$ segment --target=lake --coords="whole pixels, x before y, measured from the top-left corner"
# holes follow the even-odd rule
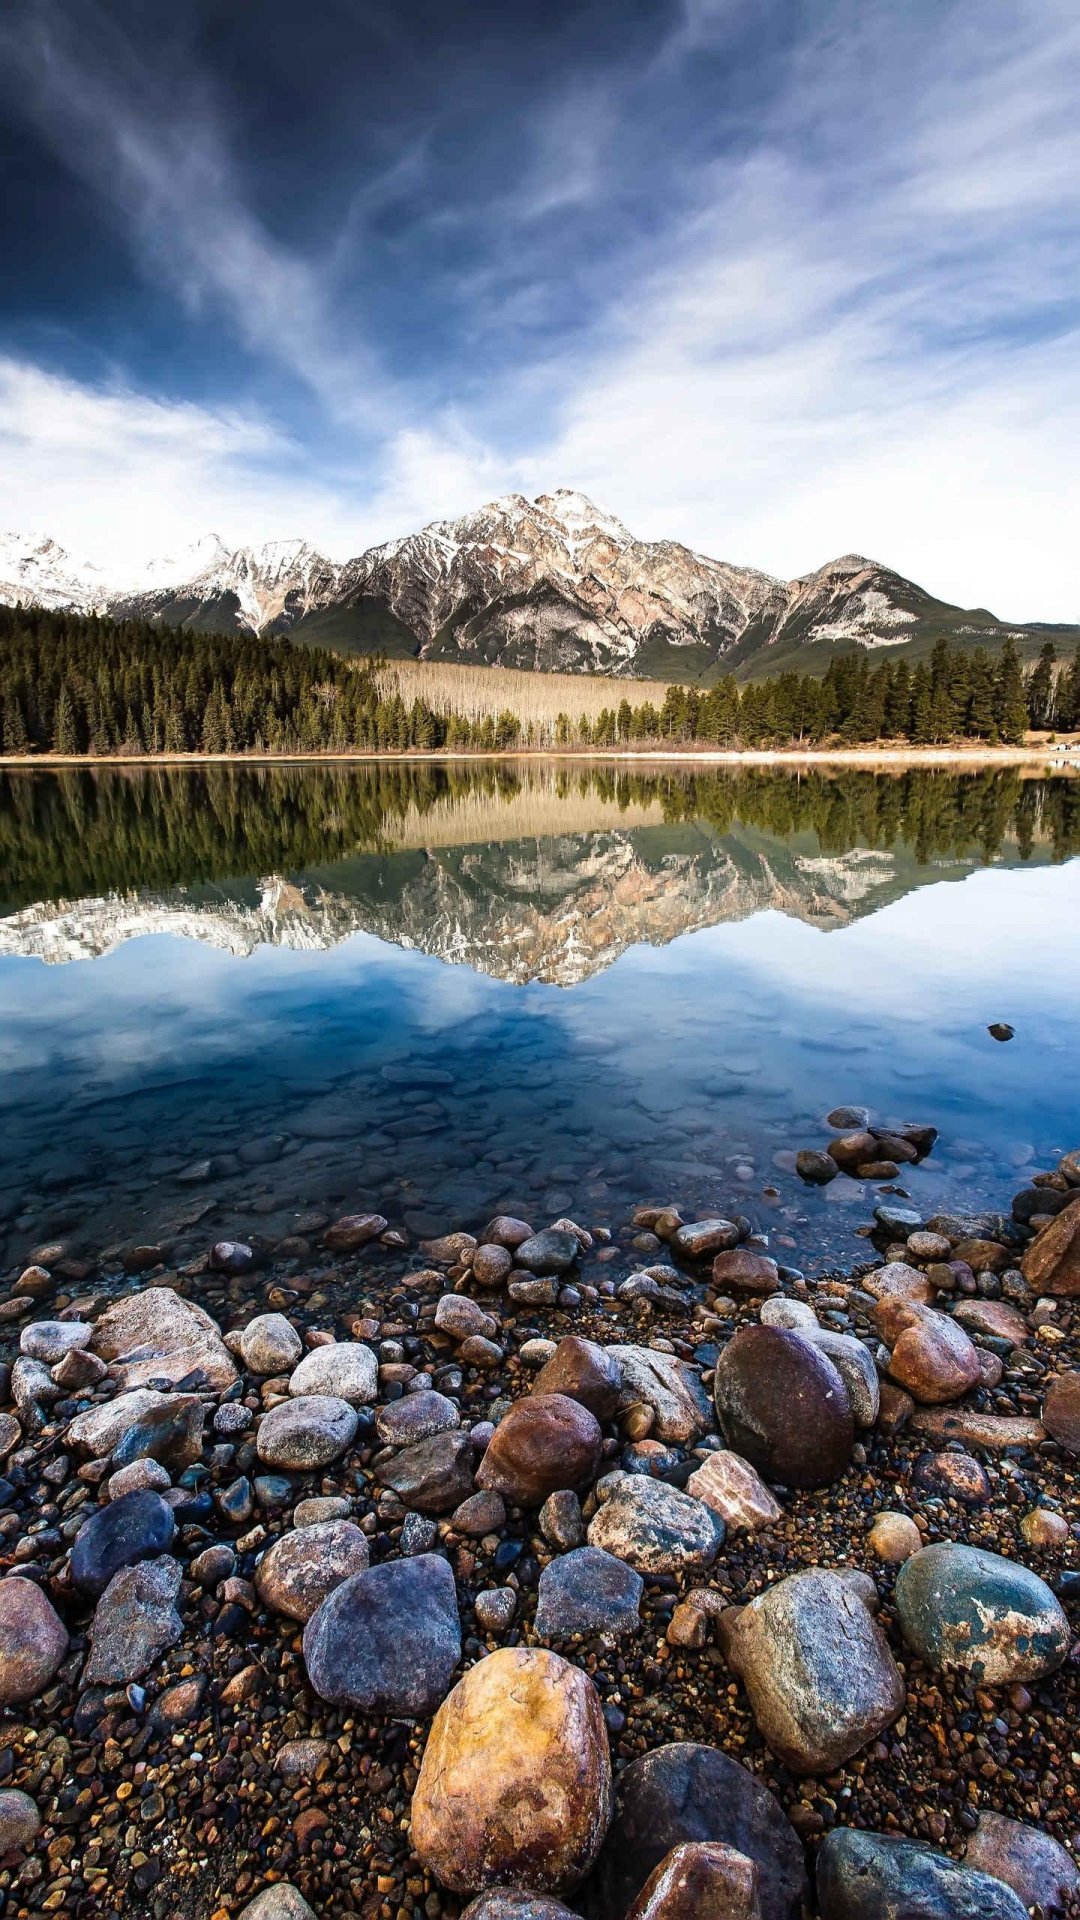
[[[795,1149],[826,1144],[825,1113],[841,1102],[942,1130],[935,1154],[888,1185],[921,1205],[1007,1201],[1020,1172],[1076,1146],[1080,1039],[1080,780],[994,772],[833,773],[544,762],[466,762],[0,773],[0,1256],[7,1265],[56,1237],[86,1251],[164,1240],[180,1258],[223,1236],[303,1230],[306,1217],[374,1206],[415,1233],[480,1224],[495,1211],[615,1223],[639,1203],[748,1215],[781,1259],[815,1272],[857,1255],[877,1190],[845,1177],[811,1190],[792,1171]],[[999,1020],[1016,1028],[1006,1045],[986,1031]]]

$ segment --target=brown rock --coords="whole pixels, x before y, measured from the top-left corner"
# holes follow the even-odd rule
[[[712,1275],[715,1286],[737,1294],[770,1295],[780,1291],[780,1280],[776,1261],[765,1255],[742,1247],[718,1254],[713,1262]]]
[[[742,1327],[723,1351],[715,1369],[715,1395],[718,1418],[729,1447],[747,1459],[765,1478],[795,1487],[825,1486],[842,1473],[850,1458],[855,1432],[851,1401],[840,1374],[825,1353],[795,1332],[760,1325]]]
[[[992,1490],[988,1476],[982,1465],[969,1454],[948,1451],[926,1453],[920,1456],[913,1469],[913,1479],[922,1490],[936,1497],[954,1499],[965,1505],[980,1506],[990,1499]]]
[[[972,1408],[918,1407],[912,1417],[911,1426],[940,1444],[954,1439],[991,1450],[1000,1450],[1014,1446],[1035,1449],[1047,1438],[1046,1430],[1038,1421],[1028,1418],[983,1414]]]
[[[845,1171],[853,1172],[862,1164],[878,1159],[878,1143],[873,1135],[865,1131],[858,1131],[837,1137],[828,1142],[826,1150],[831,1158]]]
[[[974,1272],[991,1271],[998,1274],[1011,1264],[1013,1256],[1008,1249],[997,1242],[981,1237],[962,1239],[953,1250],[953,1258],[963,1262]]]
[[[48,1686],[67,1653],[68,1633],[48,1598],[33,1580],[14,1576],[0,1580],[0,1706],[5,1707],[32,1699]]]
[[[533,1229],[530,1224],[511,1216],[496,1216],[485,1229],[481,1237],[484,1244],[495,1243],[513,1251],[533,1235]]]
[[[1026,1282],[1038,1293],[1070,1298],[1080,1296],[1080,1205],[1070,1205],[1046,1225],[1029,1248],[1020,1263],[1020,1270]]]
[[[476,1475],[478,1487],[499,1492],[515,1506],[540,1506],[553,1491],[566,1488],[581,1489],[595,1477],[600,1459],[602,1436],[598,1422],[588,1408],[560,1393],[535,1393],[514,1403],[497,1427]]]
[[[900,1565],[920,1549],[923,1543],[919,1529],[908,1515],[899,1512],[881,1511],[875,1517],[868,1535],[868,1545],[880,1560],[891,1565]]]
[[[1080,1371],[1072,1371],[1055,1376],[1047,1387],[1042,1410],[1042,1421],[1048,1433],[1072,1455],[1080,1456]]]
[[[874,1315],[880,1332],[892,1347],[888,1372],[922,1404],[938,1404],[957,1400],[981,1380],[979,1353],[963,1328],[948,1316],[912,1301],[888,1300],[880,1303]]]
[[[356,1524],[347,1520],[332,1520],[288,1532],[270,1545],[256,1571],[255,1584],[261,1600],[274,1611],[305,1623],[327,1595],[347,1577],[366,1569],[370,1561],[367,1538]]]
[[[686,1483],[686,1491],[712,1508],[724,1521],[730,1531],[754,1532],[779,1520],[783,1510],[753,1467],[738,1454],[727,1450],[718,1450],[709,1454]]]
[[[1010,1886],[1027,1909],[1041,1908],[1045,1913],[1065,1910],[1080,1897],[1080,1873],[1068,1852],[1048,1834],[995,1812],[981,1812],[976,1831],[968,1842],[964,1857],[964,1866],[988,1874]]]
[[[388,1223],[383,1216],[372,1213],[361,1214],[341,1217],[328,1228],[323,1237],[323,1244],[328,1250],[338,1253],[351,1253],[364,1247],[386,1230]]]
[[[973,1333],[980,1333],[996,1338],[1008,1340],[1013,1347],[1025,1346],[1029,1337],[1029,1328],[1023,1316],[1015,1307],[1004,1301],[973,1299],[963,1299],[955,1308],[953,1318]]]
[[[124,1296],[104,1311],[95,1324],[90,1350],[108,1365],[109,1371],[122,1390],[135,1389],[159,1378],[176,1385],[193,1371],[203,1372],[212,1390],[226,1392],[237,1380],[237,1370],[222,1340],[217,1323],[202,1308],[178,1296],[170,1287],[148,1288]]]
[[[762,1920],[759,1898],[760,1878],[754,1860],[722,1842],[688,1842],[674,1848],[656,1868],[627,1913],[626,1920]]]
[[[720,1251],[736,1247],[741,1237],[739,1227],[726,1218],[718,1217],[681,1225],[671,1237],[670,1244],[677,1257],[685,1261],[702,1260]]]
[[[433,1720],[412,1803],[412,1844],[423,1865],[444,1885],[459,1894],[511,1884],[520,1889],[558,1893],[580,1881],[595,1861],[611,1817],[611,1774],[607,1735],[599,1695],[588,1676],[557,1655],[542,1649],[502,1648],[477,1663],[452,1690]]]
[[[894,1437],[901,1432],[911,1418],[915,1407],[914,1399],[905,1390],[889,1380],[881,1380],[879,1388],[879,1411],[877,1423],[878,1430],[888,1437]]]
[[[551,1896],[507,1888],[498,1888],[481,1894],[464,1909],[461,1920],[577,1920],[577,1916],[560,1901]]]
[[[862,1289],[879,1301],[896,1298],[930,1305],[935,1297],[934,1289],[925,1275],[905,1262],[893,1261],[864,1275],[861,1280]]]
[[[494,1289],[503,1285],[513,1268],[512,1252],[505,1246],[493,1243],[478,1246],[472,1260],[472,1272],[477,1284],[485,1288]]]
[[[541,1370],[534,1385],[533,1393],[559,1393],[571,1398],[589,1409],[600,1422],[612,1418],[619,1405],[623,1381],[621,1366],[610,1349],[578,1336],[567,1336],[560,1341],[553,1356]]]

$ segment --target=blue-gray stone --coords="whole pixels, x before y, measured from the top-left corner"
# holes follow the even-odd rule
[[[541,1573],[534,1629],[541,1640],[602,1633],[618,1635],[635,1630],[640,1623],[639,1608],[644,1586],[641,1576],[623,1561],[599,1548],[584,1546],[553,1560]]]
[[[367,1711],[416,1717],[432,1712],[444,1699],[461,1653],[461,1635],[454,1576],[446,1560],[434,1553],[384,1562],[346,1579],[328,1595],[308,1621],[302,1638],[307,1673],[314,1690],[327,1702],[348,1702]]]
[[[126,1494],[93,1513],[76,1536],[69,1561],[72,1583],[89,1596],[99,1597],[119,1570],[167,1551],[175,1534],[173,1509],[154,1490],[142,1489]]]
[[[573,1266],[579,1255],[580,1245],[575,1235],[565,1229],[552,1228],[533,1234],[514,1251],[514,1265],[538,1276],[561,1275]]]
[[[922,1844],[896,1836],[836,1828],[825,1836],[817,1860],[817,1894],[822,1920],[1026,1920],[1027,1910],[1011,1888],[986,1874],[968,1868]]]
[[[960,1544],[938,1543],[919,1550],[902,1567],[896,1579],[895,1606],[906,1642],[929,1667],[964,1671],[980,1684],[1001,1685],[1038,1679],[1062,1665],[1071,1644],[1066,1614],[1048,1586],[1027,1567],[984,1550]]]

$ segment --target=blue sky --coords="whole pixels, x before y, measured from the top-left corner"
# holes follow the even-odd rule
[[[631,5],[253,0],[10,0],[0,19],[4,282],[0,314],[0,526],[40,528],[110,564],[179,546],[212,527],[231,541],[304,534],[336,557],[506,491],[579,486],[646,537],[676,536],[710,553],[791,577],[845,550],[871,552],[946,597],[1018,618],[1080,619],[1076,553],[1080,427],[1080,9],[1070,0],[661,0]]]

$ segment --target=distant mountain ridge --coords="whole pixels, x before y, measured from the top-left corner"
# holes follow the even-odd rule
[[[849,553],[791,582],[710,558],[672,540],[642,541],[580,493],[561,489],[532,499],[510,494],[454,521],[438,521],[337,564],[300,539],[231,550],[214,534],[177,556],[151,562],[126,582],[112,582],[90,563],[77,563],[52,540],[0,534],[0,601],[136,618],[206,631],[286,634],[349,651],[527,669],[683,680],[713,679],[719,671],[817,670],[836,652],[885,647],[925,652],[940,632],[959,643],[996,645],[1010,633],[1031,653],[1047,631],[1037,623],[1010,627],[985,611],[951,607],[878,562]]]

